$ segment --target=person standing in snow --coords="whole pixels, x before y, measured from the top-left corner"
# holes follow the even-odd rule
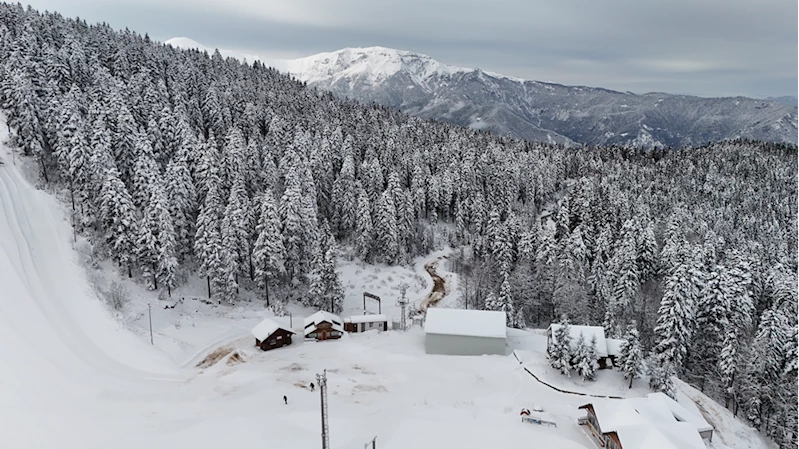
[[[284,401],[284,402],[287,406],[287,396],[284,395],[283,397]]]
[[[310,388],[313,393],[315,387],[314,384],[315,383],[310,383]]]

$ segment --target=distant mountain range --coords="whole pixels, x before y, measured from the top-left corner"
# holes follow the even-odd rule
[[[292,75],[314,87],[330,90],[334,95],[366,102],[373,102],[418,116],[532,140],[567,144],[659,146],[684,146],[740,137],[779,142],[797,142],[797,109],[795,96],[771,99],[731,98],[708,98],[660,93],[635,94],[582,86],[571,86],[520,79],[480,70],[445,65],[425,55],[380,47],[344,49],[293,60],[260,60],[266,64]],[[166,42],[176,47],[212,50],[186,38],[176,38]],[[260,58],[220,50],[221,55],[254,61]]]

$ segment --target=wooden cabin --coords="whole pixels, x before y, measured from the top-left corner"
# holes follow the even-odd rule
[[[344,320],[344,331],[353,333],[364,332],[371,330],[387,331],[389,324],[387,317],[381,314],[377,315],[368,315],[354,315]]]
[[[267,318],[252,329],[251,333],[256,338],[256,346],[265,351],[292,344],[291,343],[291,338],[294,332],[280,325],[272,319]]]
[[[342,320],[337,315],[324,311],[318,311],[304,320],[304,335],[305,339],[321,341],[340,338],[344,332]]]
[[[613,449],[706,449],[703,439],[711,441],[713,429],[701,415],[698,410],[692,411],[662,393],[652,393],[643,398],[613,399],[600,399],[578,407],[587,413],[584,417],[579,418],[578,423],[586,428],[588,434],[600,448]]]

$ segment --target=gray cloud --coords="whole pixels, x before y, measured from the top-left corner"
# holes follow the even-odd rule
[[[661,3],[636,0],[496,0],[489,2],[473,0],[290,0],[168,0],[32,0],[32,7],[58,11],[67,16],[80,16],[90,21],[105,21],[118,28],[127,27],[162,41],[177,36],[187,36],[209,46],[239,50],[270,57],[298,57],[345,47],[378,45],[425,53],[445,63],[483,69],[523,78],[595,86],[638,92],[660,91],[708,96],[744,95],[758,97],[797,94],[797,4],[795,0],[676,0]]]

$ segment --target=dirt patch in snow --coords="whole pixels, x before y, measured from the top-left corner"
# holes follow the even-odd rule
[[[291,363],[293,364],[280,368],[283,371],[297,372],[305,370],[306,368],[302,365],[295,363]]]
[[[242,363],[246,362],[246,361],[241,354],[237,351],[236,351],[232,353],[232,354],[227,360],[227,362],[226,362],[228,366],[233,366]]]
[[[369,391],[376,392],[389,392],[384,386],[380,385],[369,385],[359,384],[354,386],[353,390],[357,392],[365,392]]]
[[[216,364],[217,363],[229,354],[235,350],[232,346],[224,346],[217,349],[210,353],[200,362],[195,366],[198,368],[207,368]]]

